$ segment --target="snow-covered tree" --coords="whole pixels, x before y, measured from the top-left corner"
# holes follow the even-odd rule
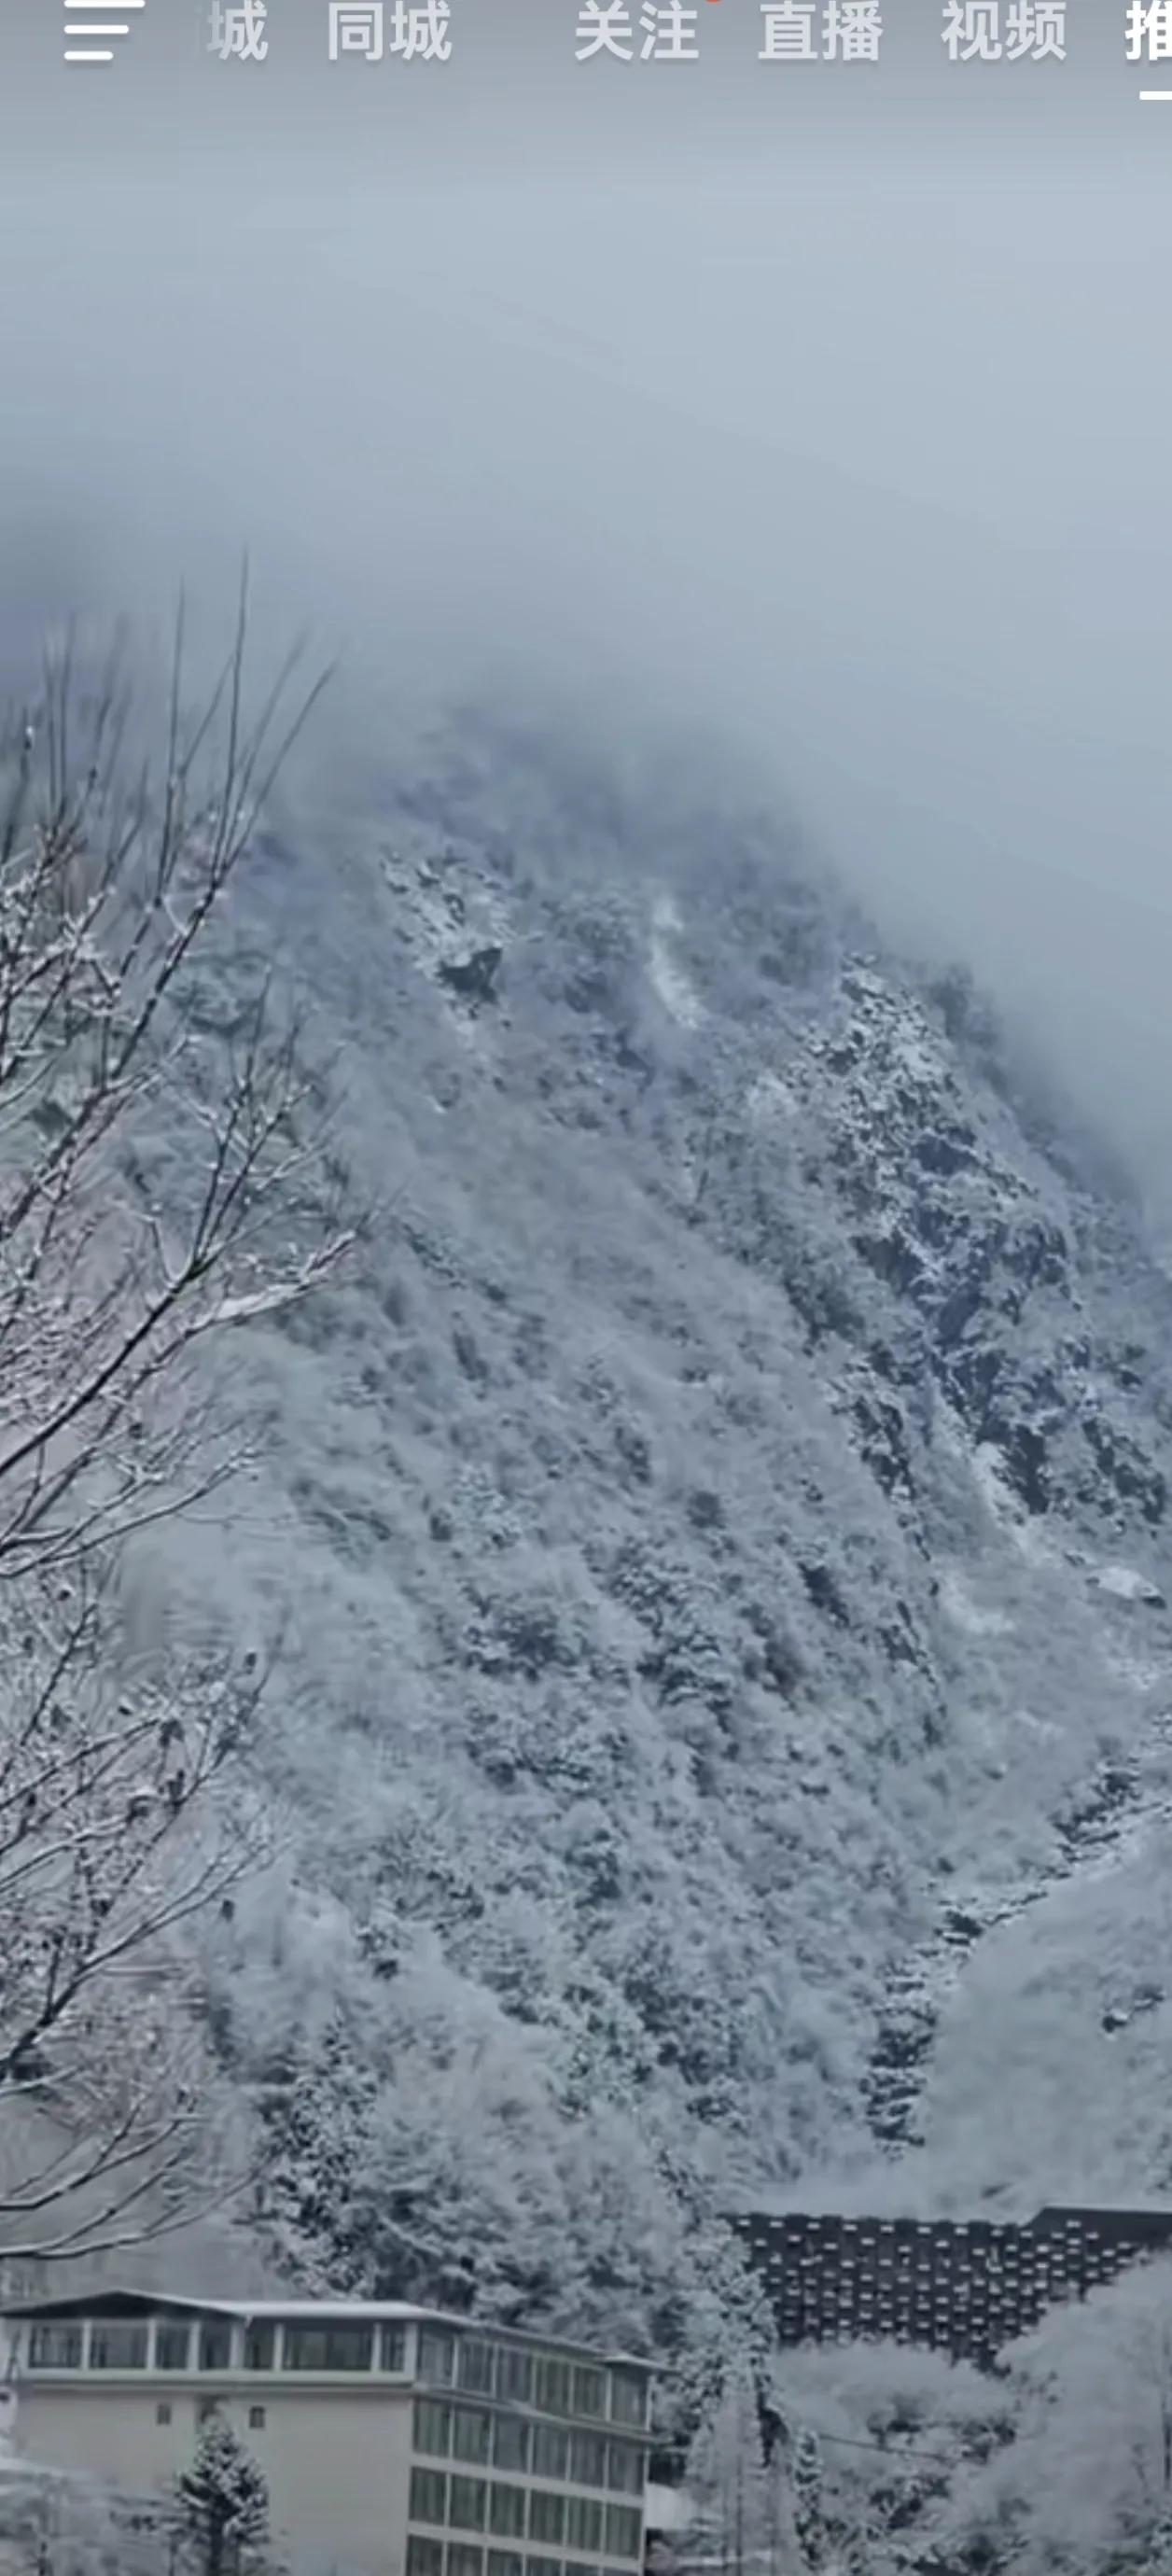
[[[245,599],[233,649],[203,717],[185,723],[182,620],[177,637],[158,783],[123,757],[132,711],[116,665],[91,689],[75,675],[72,647],[48,664],[43,699],[0,745],[0,1903],[0,2251],[12,2260],[124,2241],[174,2209],[200,2126],[191,2032],[171,1943],[178,1926],[226,1896],[257,1847],[245,1804],[218,1795],[247,1738],[264,1674],[256,1658],[161,1656],[150,1673],[126,1654],[124,1586],[140,1533],[187,1511],[244,1463],[236,1423],[217,1423],[200,1357],[217,1336],[288,1307],[330,1272],[344,1245],[318,1185],[294,1027],[279,1020],[264,981],[217,1019],[200,976],[278,766],[314,695],[284,723],[279,687],[252,725],[244,720]]]
[[[943,2520],[952,2542],[983,2539],[993,2549],[1013,2547],[1035,2566],[1087,2576],[1110,2564],[1158,2566],[1172,2526],[1172,2262],[1156,2258],[1074,2305],[1063,2305],[1005,2353],[1017,2437],[959,2484]]]
[[[824,2508],[824,2476],[821,2446],[815,2433],[804,2427],[799,2430],[793,2447],[792,2476],[795,2533],[805,2566],[812,2571],[821,2570],[828,2555]]]
[[[693,2518],[686,2555],[720,2567],[723,2576],[778,2576],[789,2531],[787,2479],[783,2455],[777,2450],[767,2464],[764,2452],[758,2395],[751,2372],[742,2365],[731,2372],[715,2409],[699,2427],[687,2458],[684,2482]]]
[[[201,2427],[192,2466],[178,2477],[177,2490],[191,2576],[262,2576],[269,2563],[269,2496],[267,2482],[258,2464],[224,2416],[214,2412]]]

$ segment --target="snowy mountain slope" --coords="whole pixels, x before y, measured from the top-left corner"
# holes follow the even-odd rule
[[[1167,1739],[1168,1286],[1078,1144],[1017,1098],[994,1031],[962,980],[902,970],[774,822],[680,782],[616,783],[560,743],[465,718],[355,814],[274,837],[258,856],[239,972],[278,941],[311,997],[317,1043],[347,1050],[337,1147],[355,1193],[379,1202],[348,1284],[254,1342],[239,1405],[264,1459],[243,1506],[154,1560],[174,1617],[286,1626],[285,1680],[266,1749],[267,1793],[293,1824],[289,1861],[244,1904],[211,2004],[223,2054],[260,2105],[275,2160],[261,2221],[279,2260],[333,2282],[415,2290],[644,2342],[702,2339],[713,2307],[705,2217],[732,2203],[864,2194],[919,2209],[992,2193],[1055,2199],[1074,2168],[1098,2198],[1162,2188],[1168,2006],[1138,1992],[1158,1983]]]

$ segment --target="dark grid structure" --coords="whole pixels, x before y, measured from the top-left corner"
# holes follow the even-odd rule
[[[1104,2209],[1045,2207],[1029,2222],[887,2220],[799,2214],[743,2216],[731,2221],[765,2280],[781,2344],[882,2339],[932,2346],[987,2367],[1002,2346],[1037,2323],[1046,2308],[1062,2298],[1081,2297],[1143,2255],[1172,2245],[1172,2211],[1133,2212]]]

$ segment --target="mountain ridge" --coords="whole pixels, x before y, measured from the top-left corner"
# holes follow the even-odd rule
[[[641,785],[545,738],[465,718],[345,819],[275,828],[258,852],[229,986],[278,933],[325,1057],[346,1046],[338,1166],[375,1208],[350,1282],[259,1337],[241,1401],[265,1451],[254,1507],[154,1561],[178,1616],[287,1624],[289,1679],[264,1752],[264,1791],[293,1820],[291,1860],[241,1905],[228,1960],[210,1964],[212,2027],[274,2155],[258,2225],[278,2264],[309,2281],[441,2297],[649,2347],[685,2348],[714,2331],[720,2210],[871,2188],[918,2206],[1140,2196],[1172,2172],[1158,2081],[1169,2029],[1164,1996],[1131,2017],[1127,1993],[1160,1982],[1159,1845],[1171,1772],[1164,1733],[1169,1288],[1130,1208],[1048,1110],[1017,1114],[1014,1073],[991,1016],[962,974],[901,965],[785,825],[688,775]],[[867,2092],[902,1968],[931,1954],[949,1903],[983,1926],[932,2017],[916,2078],[916,2136],[876,2145]],[[1138,1837],[1077,1914],[1062,1836],[1114,1763]],[[980,2144],[971,2105],[996,2063],[1024,2105]],[[1039,1974],[1060,2005],[1058,2055],[1033,2047]],[[1107,2066],[1113,2099],[1080,2136],[1068,2113]]]

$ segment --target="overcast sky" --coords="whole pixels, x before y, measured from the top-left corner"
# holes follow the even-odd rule
[[[1169,508],[1172,106],[1143,105],[1115,0],[1070,0],[1067,62],[949,62],[935,0],[889,0],[879,65],[762,63],[755,0],[699,0],[699,63],[575,62],[576,0],[452,0],[450,63],[327,61],[325,0],[270,0],[264,63],[219,62],[196,0],[147,0],[110,67],[66,69],[48,0],[20,0],[8,44],[0,286],[9,339],[0,426],[11,639],[70,600],[163,614],[181,573],[214,605],[245,539],[276,624],[305,611],[383,691],[438,688],[503,664],[520,687],[609,690],[629,721],[698,716],[750,744],[893,927],[963,950],[1035,1016],[1068,1070],[1136,1149],[1157,1186],[1172,1143]]]

